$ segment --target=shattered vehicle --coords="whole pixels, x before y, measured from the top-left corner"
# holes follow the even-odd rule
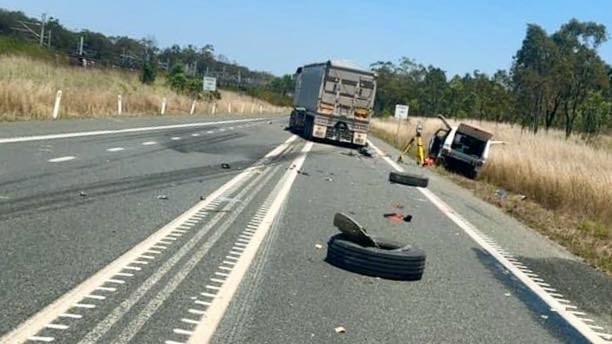
[[[430,138],[428,146],[428,156],[438,164],[442,165],[449,170],[461,173],[469,178],[474,179],[479,176],[482,166],[486,163],[492,141],[491,142],[492,134],[472,125],[461,123],[457,126],[451,126],[443,115],[438,115],[445,127],[437,130],[434,135]]]

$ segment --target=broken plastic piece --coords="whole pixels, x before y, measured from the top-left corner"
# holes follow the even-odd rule
[[[88,195],[86,192],[82,191],[78,194],[82,197],[87,197]]]
[[[335,328],[335,332],[339,334],[343,334],[346,333],[346,329],[342,326],[339,326]]]
[[[316,244],[315,247],[317,249],[321,249],[323,246],[320,244]]]
[[[222,163],[221,166],[222,169],[230,169],[231,167],[230,165],[226,163]]]
[[[168,196],[166,195],[161,194],[157,196],[157,199],[164,200],[168,200]]]

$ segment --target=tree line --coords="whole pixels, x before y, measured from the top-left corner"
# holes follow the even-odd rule
[[[453,117],[516,123],[536,133],[541,129],[562,128],[568,138],[577,130],[588,137],[612,128],[612,67],[599,56],[598,48],[609,39],[606,27],[600,24],[572,19],[550,35],[538,25],[529,24],[522,45],[513,58],[511,70],[499,70],[492,75],[476,71],[462,76],[456,75],[449,79],[444,70],[434,66],[425,66],[405,57],[397,63],[381,61],[372,64],[371,68],[378,73],[378,89],[375,108],[379,115],[391,115],[396,104],[409,104],[411,115],[432,116],[443,114]]]

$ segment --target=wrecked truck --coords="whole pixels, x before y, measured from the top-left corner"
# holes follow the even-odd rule
[[[300,134],[308,139],[315,138],[362,146],[366,146],[370,119],[372,115],[376,89],[376,76],[374,72],[363,69],[347,62],[330,60],[326,62],[307,65],[299,68],[296,73],[296,85],[294,95],[294,108],[290,116],[289,127],[293,132]]]
[[[443,165],[446,169],[463,174],[469,178],[474,179],[479,176],[482,166],[486,163],[492,142],[491,139],[493,135],[475,126],[462,123],[456,126],[451,126],[444,116],[438,115],[444,126],[436,131],[434,135],[430,138],[428,146],[428,156],[432,159],[439,165]]]

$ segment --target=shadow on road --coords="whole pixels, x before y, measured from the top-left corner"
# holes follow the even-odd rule
[[[561,342],[577,344],[578,343],[591,343],[563,319],[558,313],[551,311],[550,307],[506,269],[493,257],[487,252],[481,249],[473,248],[476,257],[490,272],[493,277],[503,284],[506,289],[514,296],[518,298],[522,303],[526,305],[531,312],[533,321],[540,324],[546,331]],[[499,296],[504,298],[504,295]],[[495,308],[495,305],[490,306]]]

